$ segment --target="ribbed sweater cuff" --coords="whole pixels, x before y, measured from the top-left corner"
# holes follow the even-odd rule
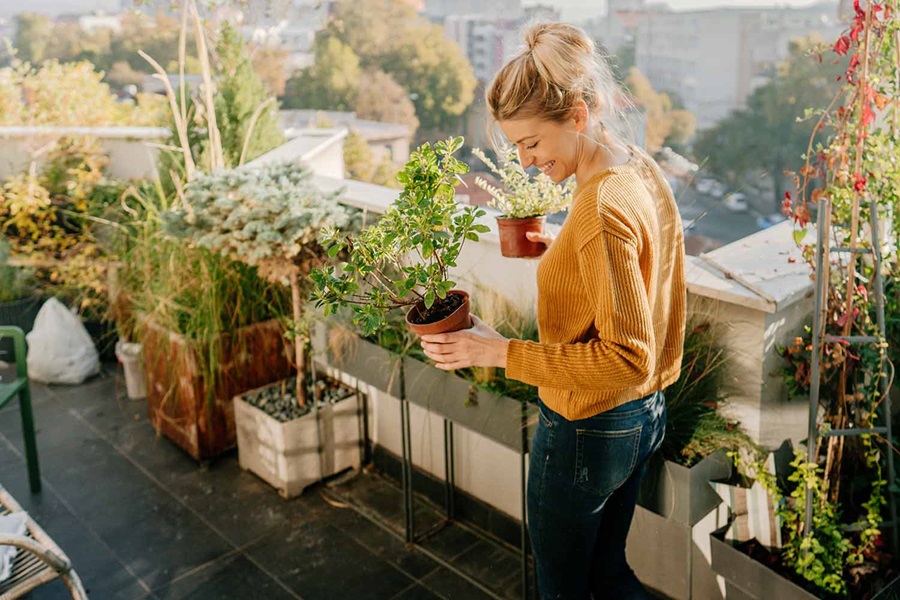
[[[527,348],[528,342],[521,340],[513,339],[509,341],[507,352],[506,376],[511,379],[528,383],[524,375],[529,371],[528,363]]]

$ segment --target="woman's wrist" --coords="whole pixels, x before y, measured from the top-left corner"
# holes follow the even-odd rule
[[[510,340],[506,339],[497,340],[497,348],[495,352],[496,357],[494,366],[501,368],[506,369],[508,352]]]

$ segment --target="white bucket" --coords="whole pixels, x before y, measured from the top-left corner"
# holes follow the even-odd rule
[[[132,343],[118,340],[115,347],[115,354],[124,367],[127,394],[130,399],[142,399],[146,397],[146,388],[141,353],[142,345],[138,343]]]

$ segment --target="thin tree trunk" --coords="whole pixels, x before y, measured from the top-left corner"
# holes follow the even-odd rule
[[[294,324],[293,326],[295,335],[293,340],[297,375],[296,376],[296,395],[300,406],[303,407],[307,405],[305,378],[306,370],[304,346],[301,340],[296,334],[296,329],[299,325],[301,320],[301,299],[299,279],[296,271],[292,271],[290,275],[290,281],[292,297],[292,308]]]

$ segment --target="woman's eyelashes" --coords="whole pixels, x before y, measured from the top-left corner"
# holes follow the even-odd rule
[[[538,145],[539,141],[525,147],[529,150],[533,149]]]

